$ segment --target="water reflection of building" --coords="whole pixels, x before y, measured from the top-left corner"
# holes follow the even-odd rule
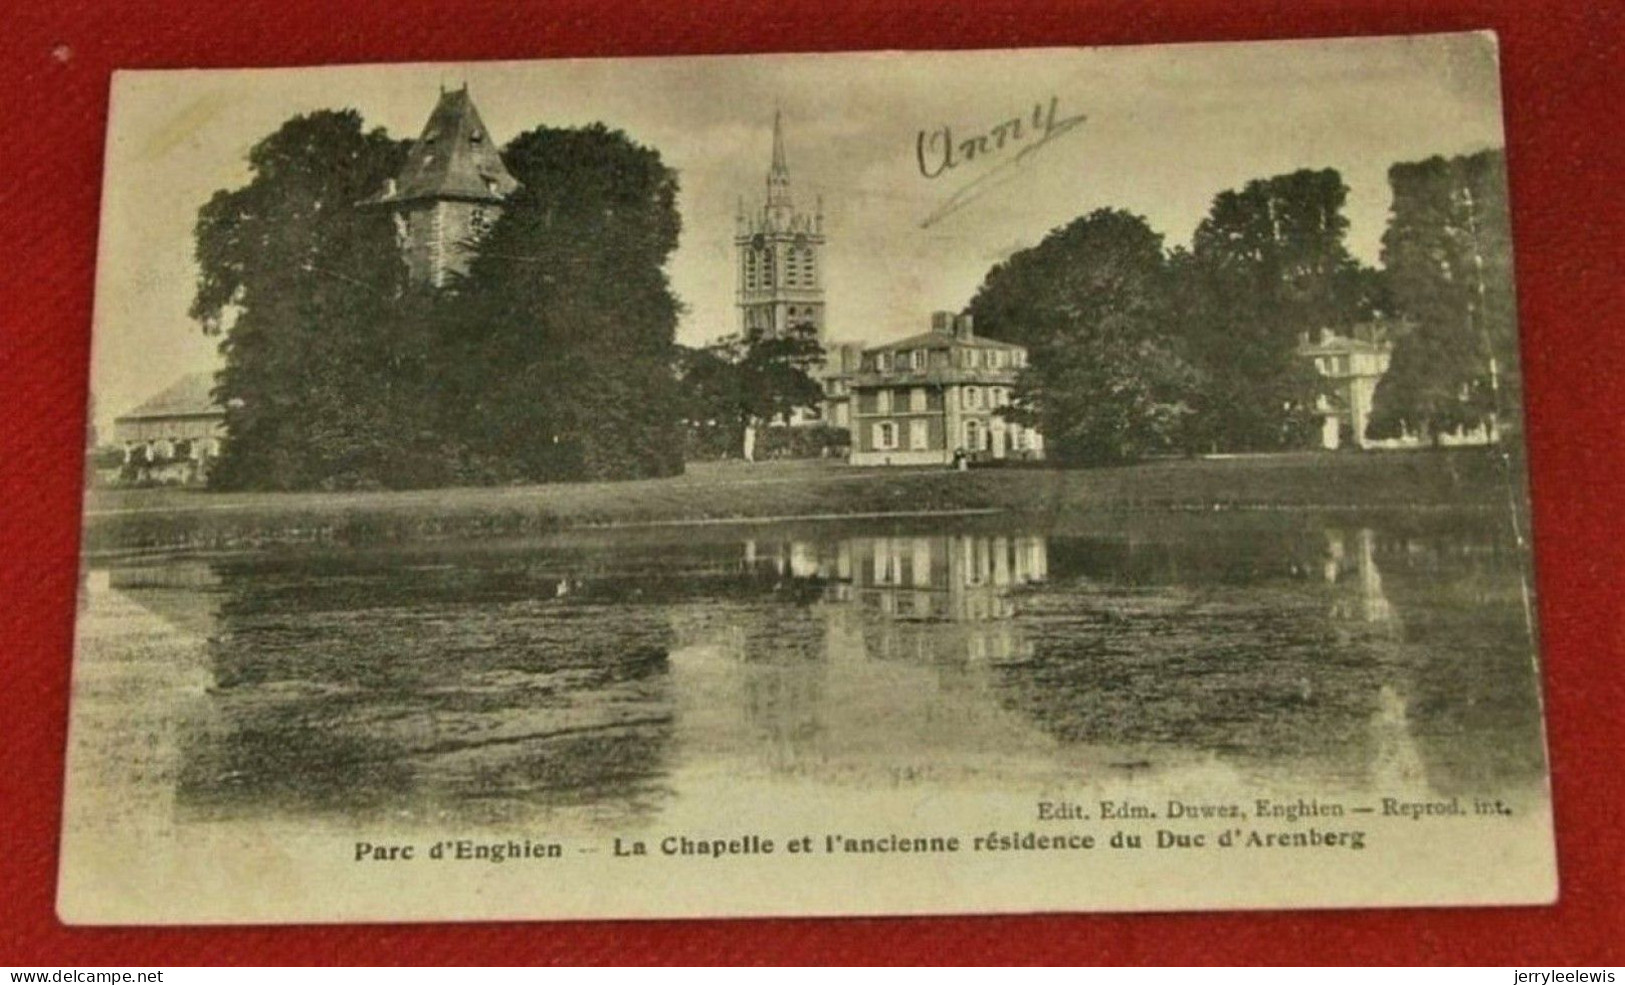
[[[1326,554],[1323,569],[1327,585],[1337,586],[1330,613],[1333,619],[1379,626],[1398,631],[1398,622],[1394,608],[1383,589],[1382,578],[1375,559],[1377,540],[1376,534],[1369,528],[1362,528],[1352,533],[1329,527],[1326,531]]]
[[[847,538],[833,543],[791,542],[776,549],[773,562],[782,575],[825,582],[824,597],[827,602],[847,604],[874,617],[867,625],[877,656],[909,656],[931,660],[964,659],[1016,660],[1030,654],[1031,646],[1012,619],[1017,609],[1011,591],[1047,579],[1048,555],[1046,540],[1038,536],[928,535]],[[753,543],[747,546],[747,557],[759,556],[760,548]]]
[[[1008,756],[1049,756],[1054,741],[997,700],[995,668],[1028,658],[1033,650],[1019,626],[1010,592],[1046,577],[1048,552],[1042,537],[883,536],[824,541],[748,541],[741,547],[744,567],[785,580],[766,606],[761,597],[729,597],[721,610],[704,605],[675,612],[677,646],[670,662],[685,757],[698,770],[715,771],[719,760],[741,776],[756,772],[867,784],[979,776],[1009,778]],[[818,590],[811,598],[788,591],[795,582]]]

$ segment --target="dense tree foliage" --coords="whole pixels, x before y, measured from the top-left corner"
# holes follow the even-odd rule
[[[347,111],[314,113],[291,120],[251,150],[249,184],[217,194],[200,212],[196,234],[200,278],[192,315],[221,336],[226,361],[217,392],[228,408],[228,439],[211,481],[222,487],[294,488],[626,477],[680,471],[681,444],[671,359],[678,306],[663,268],[677,241],[676,179],[654,152],[600,126],[577,130],[537,129],[518,138],[503,152],[506,165],[522,183],[487,236],[466,280],[443,292],[409,283],[388,209],[365,206],[400,169],[406,148]]]
[[[1394,199],[1381,253],[1396,303],[1410,330],[1397,341],[1390,369],[1377,386],[1369,431],[1374,438],[1411,434],[1432,436],[1485,424],[1498,428],[1515,423],[1520,384],[1504,154],[1496,149],[1468,156],[1395,164],[1388,173]]]
[[[1243,189],[1221,192],[1196,230],[1191,249],[1173,257],[1175,319],[1182,351],[1200,374],[1185,442],[1191,450],[1275,450],[1305,445],[1318,427],[1315,405],[1324,389],[1322,377],[1296,350],[1305,337],[1322,330],[1347,331],[1352,324],[1370,318],[1382,287],[1376,273],[1360,267],[1345,248],[1347,221],[1341,212],[1348,192],[1336,170],[1302,171],[1249,182]]]
[[[678,305],[663,267],[678,241],[677,179],[653,150],[636,145],[623,134],[597,125],[579,130],[540,128],[521,135],[508,146],[503,159],[520,184],[484,242],[455,300],[443,306],[451,320],[447,355],[450,429],[463,440],[465,453],[499,479],[621,478],[681,472],[680,408],[672,366]]]
[[[743,460],[754,460],[757,428],[771,421],[789,421],[796,412],[817,407],[822,399],[822,387],[813,375],[825,355],[813,323],[796,324],[784,335],[769,335],[759,332],[728,336],[702,348],[685,350],[680,365],[680,381],[686,397],[685,416],[694,427],[722,429]]]
[[[228,440],[211,478],[220,486],[285,488],[388,479],[406,464],[399,455],[399,436],[420,429],[425,351],[421,340],[396,331],[397,304],[406,282],[388,215],[355,208],[400,167],[405,148],[379,131],[366,131],[358,114],[346,110],[295,117],[254,147],[249,156],[251,179],[243,188],[219,192],[199,211],[195,250],[201,276],[191,312],[210,332],[221,333],[225,365],[216,390],[227,409]]]
[[[1119,462],[1169,448],[1190,408],[1186,401],[1194,376],[1171,343],[1169,331],[1169,273],[1160,237],[1138,216],[1108,208],[1086,215],[1055,231],[1037,246],[1017,253],[991,270],[969,306],[979,329],[994,337],[1029,347],[1029,364],[1015,387],[1010,419],[1041,428],[1053,458],[1072,463]]]

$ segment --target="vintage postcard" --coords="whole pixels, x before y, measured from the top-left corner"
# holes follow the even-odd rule
[[[1514,283],[1496,40],[1470,34],[1082,49],[712,57],[119,73],[111,88],[59,904],[70,924],[114,924],[843,915],[1550,903],[1557,888],[1535,625]]]

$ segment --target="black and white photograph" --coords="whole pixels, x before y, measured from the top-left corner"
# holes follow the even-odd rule
[[[72,925],[924,914],[1541,904],[1558,894],[1540,683],[1509,195],[1495,35],[1485,33],[1058,49],[757,55],[120,72],[113,77],[98,262],[84,517],[58,907]]]

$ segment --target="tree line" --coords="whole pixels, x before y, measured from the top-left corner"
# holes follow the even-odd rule
[[[648,477],[678,473],[696,435],[750,458],[758,426],[819,402],[817,339],[809,325],[777,338],[730,336],[696,349],[675,344],[679,304],[665,272],[680,231],[677,177],[655,151],[603,126],[530,129],[503,148],[504,163],[519,182],[462,277],[442,290],[409,279],[389,210],[363,207],[399,172],[409,147],[347,109],[296,116],[251,149],[247,184],[219,192],[200,210],[195,231],[199,281],[190,314],[220,340],[225,365],[216,381],[229,435],[209,480],[220,488],[355,488]],[[1187,248],[1168,249],[1142,217],[1111,208],[1084,215],[992,268],[968,307],[987,334],[1030,347],[1008,416],[1043,429],[1052,454],[1067,463],[1118,463],[1157,453],[1280,450],[1310,444],[1327,382],[1297,350],[1304,333],[1379,324],[1393,343],[1392,367],[1377,388],[1371,436],[1432,435],[1468,426],[1515,426],[1519,384],[1503,155],[1492,152],[1394,165],[1389,174],[1394,196],[1379,269],[1360,265],[1346,249],[1345,186],[1335,170],[1302,171],[1255,181],[1217,196]]]
[[[228,436],[210,482],[222,488],[351,488],[634,477],[672,474],[682,469],[681,396],[671,368],[679,307],[664,268],[678,241],[677,178],[656,152],[600,125],[577,129],[539,127],[514,138],[502,155],[520,185],[486,235],[466,275],[444,291],[411,282],[388,210],[360,207],[398,173],[410,144],[368,127],[354,111],[321,111],[293,118],[250,150],[248,184],[219,192],[201,209],[196,226],[196,254],[200,275],[191,315],[220,340],[224,361],[215,396],[226,409]]]
[[[968,308],[990,335],[1029,346],[1031,360],[1014,391],[1011,418],[1042,428],[1052,455],[1070,463],[1120,463],[1159,453],[1277,451],[1310,446],[1319,430],[1321,400],[1334,398],[1327,381],[1298,351],[1303,339],[1318,332],[1359,333],[1393,346],[1391,368],[1377,386],[1368,432],[1373,439],[1410,435],[1425,439],[1481,425],[1503,430],[1517,425],[1519,378],[1503,153],[1495,151],[1394,165],[1388,174],[1394,197],[1378,269],[1362,265],[1346,249],[1345,186],[1336,170],[1305,170],[1263,179],[1218,194],[1187,247],[1170,249],[1142,217],[1118,209],[1101,209],[1077,219],[992,268]]]

